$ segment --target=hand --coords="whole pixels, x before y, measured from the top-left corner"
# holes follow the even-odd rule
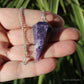
[[[19,9],[15,9],[3,8],[1,9],[0,10],[0,23],[1,21],[0,28],[0,82],[2,82],[17,79],[36,76],[43,74],[49,73],[50,72],[56,68],[57,64],[56,58],[64,57],[65,56],[70,55],[75,52],[76,48],[76,42],[74,41],[78,41],[80,38],[80,33],[77,29],[73,28],[64,28],[64,21],[60,16],[53,14],[49,12],[45,12],[47,22],[51,24],[55,31],[53,32],[52,37],[50,40],[52,43],[53,41],[56,43],[54,43],[48,48],[44,54],[44,58],[40,59],[40,61],[39,62],[35,62],[36,58],[35,53],[35,49],[33,45],[29,46],[29,50],[31,51],[33,56],[33,60],[29,61],[25,66],[22,62],[24,58],[24,43],[23,39],[21,26],[20,22],[20,18]],[[31,10],[25,9],[24,12],[25,21],[26,25],[25,31],[26,35],[26,40],[28,44],[28,45],[33,44],[34,44],[33,34],[32,27],[35,24],[40,21],[42,21],[41,16],[41,11],[33,10]],[[58,42],[55,42],[56,41]]]

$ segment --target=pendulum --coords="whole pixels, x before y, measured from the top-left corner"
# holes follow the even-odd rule
[[[32,29],[33,28],[34,41],[35,45],[36,55],[36,61],[39,61],[40,58],[42,53],[43,47],[45,43],[46,38],[47,40],[47,36],[49,33],[49,31],[50,33],[52,28],[50,24],[46,22],[44,10],[43,10],[41,15],[43,22],[39,22],[34,25],[33,25]]]
[[[51,30],[52,28],[50,24],[46,22],[44,11],[43,9],[41,16],[43,21],[44,22],[39,22],[32,26],[34,27],[32,27],[33,29],[34,40],[36,52],[36,61],[39,61],[40,57],[42,53],[43,48],[47,35]]]

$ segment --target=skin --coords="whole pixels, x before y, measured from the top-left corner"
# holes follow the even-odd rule
[[[28,61],[27,65],[24,65],[22,61],[23,61],[24,57],[24,44],[21,27],[20,20],[20,18],[19,9],[5,8],[1,8],[0,11],[0,82],[3,82],[12,80],[16,79],[32,77],[37,76],[39,75],[48,73],[52,71],[57,67],[57,63],[56,58],[58,58],[73,54],[75,52],[76,48],[76,43],[80,38],[80,32],[76,29],[71,27],[65,28],[64,27],[64,21],[59,15],[55,15],[55,14],[49,12],[45,12],[45,15],[47,22],[51,24],[54,29],[50,40],[51,44],[47,49],[45,53],[43,55],[41,59],[37,62],[36,63],[35,50],[34,45],[29,46],[29,50],[31,53],[33,59],[29,61]],[[25,28],[26,40],[28,45],[33,44],[34,44],[33,34],[32,27],[35,24],[40,21],[42,21],[41,16],[41,11],[33,10],[24,9],[24,13],[25,19],[24,17],[25,24]],[[52,43],[53,42],[55,43]]]

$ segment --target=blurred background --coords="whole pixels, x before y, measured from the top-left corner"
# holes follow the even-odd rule
[[[56,69],[50,73],[43,75],[35,77],[22,79],[12,81],[1,83],[0,84],[84,84],[84,0],[0,0],[0,8],[21,8],[19,7],[23,6],[23,8],[34,9],[40,10],[44,9],[45,11],[49,11],[55,13],[55,14],[59,14],[65,21],[65,27],[74,27],[80,30],[82,36],[80,41],[78,42],[77,43],[77,48],[76,52],[72,55],[70,56],[64,57],[57,59],[58,63],[58,65]]]

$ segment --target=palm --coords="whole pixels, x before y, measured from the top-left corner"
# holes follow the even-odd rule
[[[66,56],[71,54],[76,50],[76,46],[75,41],[78,41],[80,38],[80,34],[78,30],[71,28],[62,28],[64,25],[63,19],[59,16],[54,14],[52,14],[48,12],[46,14],[46,18],[49,23],[55,28],[55,31],[53,32],[52,39],[50,39],[51,43],[53,41],[58,41],[48,48],[44,54],[43,59],[42,59],[38,62],[35,61],[35,50],[34,45],[29,46],[30,53],[32,56],[33,60],[29,61],[26,66],[22,63],[24,56],[24,45],[22,33],[20,22],[19,11],[19,9],[0,9],[0,21],[2,26],[0,26],[0,81],[5,81],[17,79],[22,78],[28,77],[32,77],[34,76],[43,74],[48,73],[54,69],[56,68],[57,64],[56,59],[57,57],[61,57]],[[25,30],[26,36],[26,40],[28,45],[33,44],[34,44],[33,36],[32,31],[32,26],[39,21],[41,21],[41,13],[40,11],[28,10],[25,9],[24,11],[26,26]]]

